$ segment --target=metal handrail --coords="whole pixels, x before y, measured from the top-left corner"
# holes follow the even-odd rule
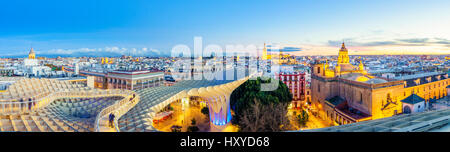
[[[126,97],[118,102],[114,103],[116,104],[111,105],[104,109],[97,115],[95,125],[96,123],[96,130],[94,131],[99,132],[100,130],[100,120],[104,117],[108,115],[114,111],[116,118],[115,116],[114,122],[115,130],[118,132],[120,132],[120,130],[118,126],[118,121],[120,118],[122,116],[139,102],[139,97],[138,95],[134,93],[136,95],[134,98],[129,96],[132,96],[128,94]],[[124,110],[120,108],[124,108],[124,107],[129,109],[125,109],[123,113],[119,110]],[[125,106],[128,105],[131,103],[133,104],[130,106]]]

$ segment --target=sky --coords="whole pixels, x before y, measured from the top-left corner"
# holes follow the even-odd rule
[[[193,50],[194,42],[194,37],[201,37],[203,46],[214,44],[225,48],[226,45],[255,45],[261,49],[265,43],[285,47],[287,52],[297,55],[336,55],[343,40],[352,55],[399,54],[450,54],[450,1],[446,0],[361,0],[357,1],[349,0],[199,0],[78,0],[42,0],[38,1],[28,0],[18,1],[0,1],[0,52],[1,56],[26,55],[32,46],[38,55],[59,54],[73,55],[87,53],[103,55],[114,54],[120,54],[142,56],[169,54],[173,47],[180,44],[189,46]]]

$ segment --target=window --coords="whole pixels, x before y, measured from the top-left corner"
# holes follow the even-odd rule
[[[320,67],[318,67],[317,69],[318,71],[316,72],[320,74]]]
[[[360,93],[360,104],[363,103],[363,95],[364,94]]]

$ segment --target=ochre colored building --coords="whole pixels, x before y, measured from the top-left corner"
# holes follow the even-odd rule
[[[447,95],[446,87],[449,85],[450,81],[448,74],[435,72],[412,75],[402,77],[398,77],[394,80],[389,80],[379,77],[369,75],[364,69],[362,62],[357,66],[350,64],[349,60],[348,51],[343,43],[338,55],[338,61],[336,66],[330,68],[327,61],[317,61],[312,65],[311,86],[311,96],[313,112],[317,113],[320,118],[334,122],[337,124],[345,124],[368,120],[390,117],[398,114],[402,114],[403,110],[403,105],[402,100],[414,94],[415,94],[425,99],[426,105],[430,102],[443,98]]]

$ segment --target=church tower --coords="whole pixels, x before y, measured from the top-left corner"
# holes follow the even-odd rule
[[[262,56],[262,60],[267,60],[268,59],[267,56],[267,50],[265,42],[264,45]]]
[[[338,60],[338,64],[348,64],[349,62],[348,50],[346,48],[344,43],[342,43],[342,46],[340,50],[339,49]]]
[[[364,63],[363,65],[362,60],[360,60],[359,69],[359,70],[363,71],[364,69]]]
[[[29,59],[35,59],[36,57],[35,53],[32,47],[29,53],[28,58]]]

